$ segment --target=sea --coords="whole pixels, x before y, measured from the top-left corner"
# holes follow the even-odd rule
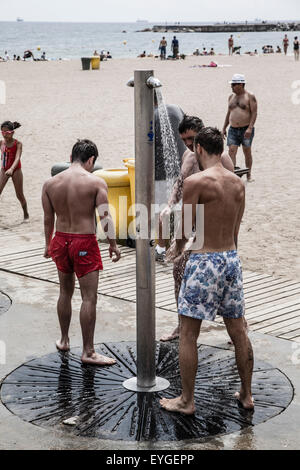
[[[145,50],[147,54],[159,54],[159,45],[160,39],[164,35],[168,42],[167,53],[171,54],[171,41],[175,33],[179,40],[179,52],[187,55],[192,54],[197,48],[201,50],[204,46],[207,50],[213,47],[216,53],[228,53],[227,44],[229,33],[176,33],[171,32],[167,33],[139,32],[146,28],[152,28],[153,24],[140,21],[129,23],[90,23],[38,22],[17,21],[13,22],[0,22],[0,57],[7,53],[11,59],[14,54],[22,56],[25,50],[31,50],[36,58],[40,58],[42,52],[46,51],[46,56],[49,60],[68,59],[77,59],[84,56],[91,56],[95,50],[99,52],[108,50],[113,58],[129,58],[136,57]],[[259,32],[244,33],[234,33],[234,46],[241,46],[241,53],[257,49],[260,54],[263,45],[282,46],[283,32]],[[296,32],[287,33],[291,44]]]

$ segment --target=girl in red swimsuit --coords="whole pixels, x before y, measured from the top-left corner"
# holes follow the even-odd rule
[[[21,204],[24,215],[24,220],[28,220],[29,216],[27,208],[27,203],[23,191],[23,177],[20,160],[22,152],[22,143],[13,138],[14,130],[20,127],[20,124],[16,122],[5,121],[1,126],[1,131],[3,138],[0,142],[1,160],[0,183],[0,196],[10,176],[11,177],[14,185],[17,197]]]

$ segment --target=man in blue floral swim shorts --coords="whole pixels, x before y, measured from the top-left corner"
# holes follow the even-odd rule
[[[209,127],[201,129],[196,136],[194,145],[196,157],[204,170],[189,177],[184,181],[183,196],[183,229],[174,246],[172,255],[174,259],[181,254],[187,241],[184,235],[184,214],[191,206],[194,215],[198,204],[204,204],[204,241],[200,249],[194,248],[186,265],[178,300],[178,312],[181,316],[179,356],[182,386],[182,395],[174,399],[163,398],[160,402],[162,407],[170,411],[192,414],[195,412],[194,391],[198,360],[197,340],[200,332],[202,320],[214,320],[217,314],[222,316],[229,335],[235,347],[236,361],[241,381],[241,389],[234,395],[244,408],[253,410],[254,406],[251,390],[253,363],[253,350],[244,325],[244,300],[241,265],[237,252],[237,239],[245,204],[245,187],[240,178],[223,167],[221,160],[223,149],[223,137],[218,129]]]

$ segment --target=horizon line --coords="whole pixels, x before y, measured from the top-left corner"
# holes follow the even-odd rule
[[[86,23],[99,24],[124,24],[122,23],[139,24],[143,23],[146,24],[171,24],[178,25],[191,24],[189,25],[196,24],[214,23],[223,24],[245,24],[246,21],[251,24],[266,22],[272,23],[287,22],[300,22],[300,18],[298,19],[262,19],[258,21],[254,20],[232,20],[228,21],[220,20],[207,20],[199,22],[186,20],[184,21],[178,21],[159,20],[155,21],[147,20],[116,21],[94,21],[88,20],[84,21],[72,20],[27,20],[22,18],[21,17],[22,21],[15,20],[9,19],[11,20],[0,20],[0,23],[8,22],[13,23],[21,22],[28,23],[75,23],[82,24]]]

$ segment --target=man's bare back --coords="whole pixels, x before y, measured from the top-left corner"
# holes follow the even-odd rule
[[[62,172],[50,179],[45,183],[45,192],[49,199],[57,216],[56,225],[57,231],[69,233],[86,234],[95,233],[95,208],[105,201],[105,193],[107,190],[107,186],[104,180],[84,170],[80,164],[73,164],[70,168]]]
[[[237,241],[237,235],[244,207],[245,188],[240,178],[235,175],[226,169],[220,163],[214,166],[196,174],[188,178],[185,182],[184,191],[191,195],[194,194],[191,200],[189,197],[189,203],[200,204],[205,204],[204,219],[204,241],[203,248],[194,252],[205,252],[235,250]]]

